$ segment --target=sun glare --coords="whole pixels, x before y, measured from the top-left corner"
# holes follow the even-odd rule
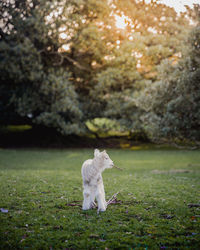
[[[181,0],[177,1],[171,0],[159,0],[159,2],[163,3],[169,6],[174,8],[177,13],[183,12],[187,10],[186,9],[185,6],[189,6],[191,9],[193,6],[193,4],[198,4],[200,3],[199,0]]]
[[[125,29],[127,25],[127,21],[125,16],[124,15],[120,16],[119,15],[115,15],[116,24],[115,22],[115,24],[117,28],[121,29]]]
[[[69,36],[65,33],[61,33],[60,36],[61,39],[67,39],[68,37]]]

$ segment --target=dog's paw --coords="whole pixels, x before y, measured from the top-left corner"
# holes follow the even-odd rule
[[[88,210],[91,208],[88,206],[82,206],[82,210],[85,210],[83,211]]]
[[[101,212],[105,212],[106,211],[106,207],[101,207],[97,209],[99,210],[97,211]]]

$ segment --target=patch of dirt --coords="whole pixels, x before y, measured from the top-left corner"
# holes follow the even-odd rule
[[[170,170],[153,170],[152,173],[157,174],[169,174],[184,173],[190,173],[195,172],[193,170],[181,169],[174,169]]]

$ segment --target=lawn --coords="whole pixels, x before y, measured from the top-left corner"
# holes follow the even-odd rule
[[[0,156],[0,241],[0,249],[7,249],[132,249],[200,249],[200,151],[161,149],[150,149],[134,148],[130,150],[114,149],[107,150],[116,165],[123,169],[123,171],[115,169],[106,170],[103,175],[107,200],[115,193],[119,191],[118,202],[109,205],[106,212],[98,214],[96,209],[85,212],[81,210],[82,194],[81,166],[83,161],[93,156],[93,151],[89,149],[57,150],[22,150],[0,149]]]

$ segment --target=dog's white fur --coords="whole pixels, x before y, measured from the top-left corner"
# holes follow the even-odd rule
[[[95,203],[95,198],[96,198],[98,205],[98,211],[106,211],[107,205],[107,203],[105,199],[105,194],[103,181],[101,172],[102,173],[106,168],[111,168],[114,166],[113,162],[105,151],[101,152],[97,149],[95,149],[94,153],[94,157],[95,158],[86,160],[83,164],[82,167],[83,189],[83,196],[84,198],[82,208],[83,210],[87,210],[94,207]]]

